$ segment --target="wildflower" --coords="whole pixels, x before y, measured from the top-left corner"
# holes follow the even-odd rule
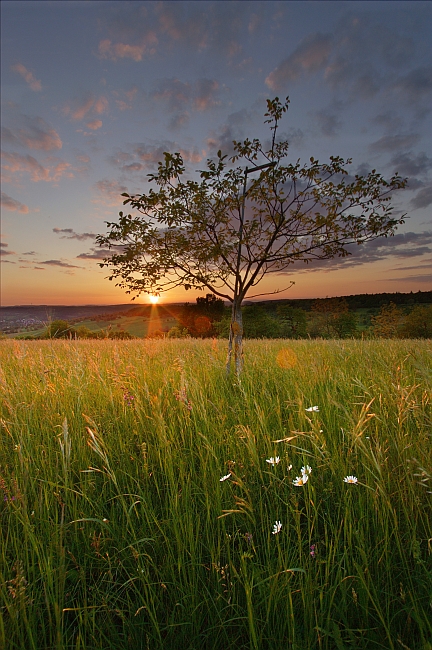
[[[312,468],[308,465],[307,465],[303,467],[302,466],[301,471],[302,475],[310,475],[312,471]]]
[[[244,536],[246,541],[248,545],[252,544],[253,540],[253,535],[251,533],[247,532],[246,532]]]
[[[280,458],[279,456],[275,457],[277,458],[271,457],[268,459],[266,459],[266,462],[274,466],[275,465],[276,465],[280,462]]]
[[[276,521],[273,527],[273,529],[272,534],[275,535],[279,533],[282,527],[282,525],[280,521]]]
[[[223,482],[230,478],[231,474],[231,473],[226,474],[228,475],[223,476],[220,478],[220,482]]]
[[[356,484],[358,481],[357,477],[350,475],[351,476],[347,476],[343,479],[345,483],[352,484]]]
[[[307,482],[309,478],[308,474],[302,474],[302,476],[300,477],[296,477],[296,478],[293,482],[294,485],[297,486],[302,486]]]
[[[316,545],[314,544],[310,546],[310,555],[311,557],[315,557],[315,551]]]
[[[292,464],[289,464],[288,466],[288,470],[289,472],[292,468],[293,467]]]
[[[317,412],[319,411],[319,407],[317,406],[311,406],[311,407],[304,409],[308,412]]]

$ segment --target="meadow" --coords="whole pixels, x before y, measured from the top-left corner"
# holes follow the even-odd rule
[[[124,341],[92,340],[0,341],[1,430],[0,434],[0,647],[10,650],[176,649],[324,650],[343,649],[432,650],[432,484],[431,341],[401,340],[267,340],[245,342],[245,369],[240,379],[225,376],[226,340],[161,340]]]

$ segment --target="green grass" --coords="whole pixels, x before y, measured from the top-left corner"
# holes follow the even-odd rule
[[[332,649],[432,650],[432,488],[431,343],[415,341],[248,341],[245,345],[246,364],[240,382],[224,376],[226,342],[206,340],[100,341],[9,341],[0,341],[1,428],[0,433],[0,647],[29,650],[104,649]],[[304,464],[313,467],[308,482],[300,488],[292,484]],[[346,475],[359,477],[356,486],[343,483]],[[279,534],[271,534],[276,520],[283,524]],[[265,461],[272,456],[281,458],[275,467]],[[304,410],[317,404],[319,413]]]

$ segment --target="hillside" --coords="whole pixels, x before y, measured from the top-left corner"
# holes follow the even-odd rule
[[[166,332],[178,323],[178,318],[185,303],[172,303],[155,306],[135,304],[67,306],[29,305],[4,307],[0,307],[0,332],[7,335],[28,332],[41,333],[48,323],[57,319],[63,319],[74,325],[82,325],[93,331],[102,329],[125,330],[134,336],[143,337],[158,331]],[[348,304],[349,310],[357,314],[360,327],[369,327],[371,316],[377,313],[382,306],[391,303],[403,308],[410,309],[415,306],[432,304],[432,291],[419,292],[413,293],[383,293],[340,296]],[[324,299],[291,299],[259,301],[246,301],[245,305],[260,307],[272,315],[283,305],[310,312],[312,305],[328,300]]]

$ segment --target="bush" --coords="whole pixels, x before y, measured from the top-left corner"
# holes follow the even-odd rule
[[[167,336],[169,338],[186,338],[190,336],[188,329],[184,327],[178,325],[173,327],[168,331]]]
[[[75,329],[65,320],[58,319],[53,321],[49,324],[45,333],[44,337],[49,338],[72,338],[75,334]]]
[[[404,323],[401,328],[400,333],[403,338],[432,338],[432,305],[426,306],[417,305],[405,318]]]
[[[108,334],[108,339],[127,340],[129,340],[135,338],[128,332],[124,330],[119,330],[117,331],[110,331]]]

